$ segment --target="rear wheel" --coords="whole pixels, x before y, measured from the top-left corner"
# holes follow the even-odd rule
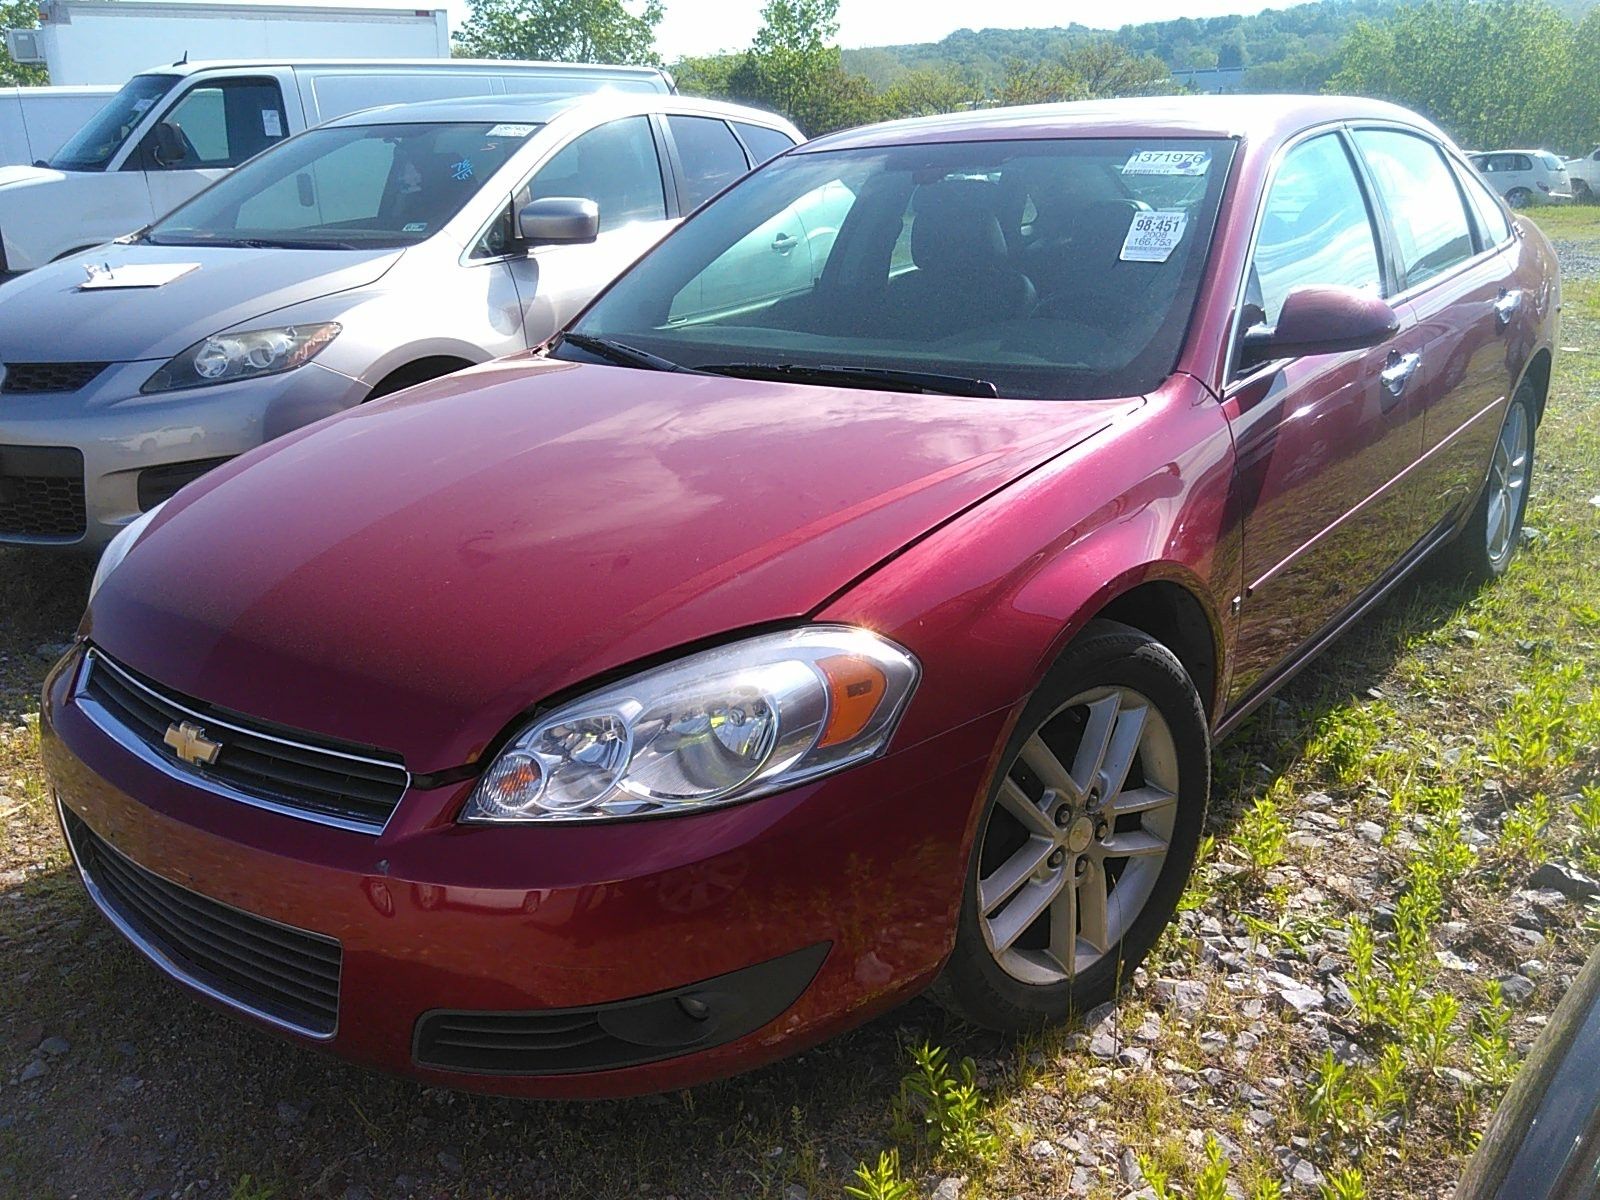
[[[1532,199],[1532,194],[1528,189],[1521,187],[1515,187],[1506,193],[1506,200],[1512,207],[1519,208],[1526,207]]]
[[[1063,655],[1027,706],[997,770],[969,865],[954,950],[933,992],[942,1004],[975,1025],[1015,1031],[1054,1022],[1111,998],[1169,922],[1192,867],[1203,823],[1209,780],[1209,735],[1202,705],[1191,678],[1170,651],[1142,633],[1116,623],[1096,620]]]
[[[1487,481],[1467,525],[1451,547],[1455,567],[1468,578],[1487,580],[1505,573],[1520,541],[1534,461],[1536,395],[1532,384],[1524,381],[1508,406],[1492,455]]]
[[[1580,203],[1590,203],[1595,199],[1588,181],[1581,179],[1572,179],[1571,184],[1571,189],[1575,200]]]

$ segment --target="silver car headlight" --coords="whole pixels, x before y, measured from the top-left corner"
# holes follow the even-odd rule
[[[303,365],[317,356],[342,330],[337,321],[215,334],[187,348],[159,368],[140,389],[145,394],[200,387],[288,371]]]
[[[919,665],[907,651],[869,631],[847,626],[817,626],[755,637],[688,657],[587,694],[544,715],[515,736],[487,768],[460,818],[469,822],[588,821],[696,811],[757,797],[812,780],[872,757],[885,747],[919,677]]]
[[[162,501],[127,524],[116,534],[103,550],[89,587],[88,600],[92,603],[94,596],[108,577],[124,559],[129,551],[164,505]]]

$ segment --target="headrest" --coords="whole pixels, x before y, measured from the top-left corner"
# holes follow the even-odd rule
[[[915,199],[916,213],[913,224],[910,245],[912,260],[919,269],[939,271],[1003,265],[1006,259],[1006,244],[1001,226],[994,212],[992,186],[984,181],[949,180],[920,188]]]

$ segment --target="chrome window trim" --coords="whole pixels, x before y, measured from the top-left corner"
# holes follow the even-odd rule
[[[338,945],[341,951],[339,1001],[335,1006],[334,1028],[326,1032],[312,1029],[254,1006],[209,984],[186,970],[140,933],[111,903],[85,867],[68,825],[65,806],[57,794],[56,804],[64,841],[86,891],[97,908],[134,947],[168,977],[218,1003],[282,1030],[319,1042],[330,1042],[336,1037],[342,1008],[343,964],[341,943],[328,935],[284,924],[226,903],[167,880],[169,884],[247,917],[302,935],[308,935]],[[139,871],[149,872],[102,838],[99,842]]]
[[[379,824],[316,813],[247,793],[157,753],[86,691],[91,669],[107,668],[128,686],[182,712],[203,725],[227,730],[294,749],[398,771],[405,777],[396,809],[412,787],[412,774],[403,765],[332,750],[252,729],[194,710],[132,677],[91,646],[86,652],[73,687],[72,701],[100,730],[141,761],[186,784],[259,809],[329,827],[375,836],[382,834],[392,816]]]

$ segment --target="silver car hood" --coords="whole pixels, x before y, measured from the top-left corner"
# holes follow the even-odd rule
[[[0,187],[54,181],[64,177],[62,172],[50,169],[24,165],[0,166]]]
[[[112,245],[77,254],[19,277],[0,288],[0,361],[116,362],[165,359],[209,335],[260,318],[291,305],[371,284],[384,275],[404,251],[399,248],[372,250],[314,250]],[[199,264],[195,268],[158,287],[116,287],[82,290],[88,276],[84,264],[107,265],[114,275],[119,267]]]

